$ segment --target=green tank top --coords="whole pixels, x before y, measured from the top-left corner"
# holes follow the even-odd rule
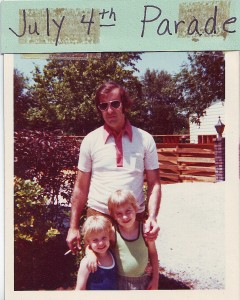
[[[116,261],[117,262],[118,274],[122,276],[134,277],[138,277],[144,274],[144,271],[148,263],[148,249],[142,235],[142,223],[139,223],[139,231],[137,239],[133,240],[127,240],[123,237],[122,237],[117,225],[116,230],[116,243],[114,249]]]

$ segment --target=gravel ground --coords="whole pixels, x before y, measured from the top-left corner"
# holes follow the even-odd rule
[[[156,243],[159,255],[160,265],[160,273],[165,276],[179,281],[185,284],[192,289],[224,289],[225,265],[224,224],[224,189],[225,185],[223,181],[218,183],[182,183],[162,185],[162,202],[158,220],[161,230]]]

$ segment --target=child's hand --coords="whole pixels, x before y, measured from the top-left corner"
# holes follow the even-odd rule
[[[87,263],[86,263],[88,271],[94,273],[97,269],[98,262],[97,257],[94,252],[90,251],[89,251],[86,256],[85,258],[86,258]]]

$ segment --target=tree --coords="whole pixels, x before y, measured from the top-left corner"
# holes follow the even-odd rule
[[[24,74],[19,71],[20,70],[14,69],[14,127],[15,131],[18,130],[22,130],[20,129],[26,128],[27,124],[26,114],[30,106],[29,97],[30,97],[29,93],[28,84],[29,83],[28,78],[23,75]]]
[[[194,122],[198,122],[199,118],[204,115],[205,110],[215,101],[218,100],[225,101],[225,62],[223,53],[219,51],[216,52],[201,52],[189,53],[188,56],[189,63],[184,65],[183,66],[180,73],[175,76],[177,88],[176,92],[178,95],[179,105],[185,110],[187,117],[191,116],[191,120]]]
[[[142,90],[143,105],[142,118],[144,120],[142,124],[150,133],[155,134],[170,134],[183,132],[187,129],[188,125],[187,121],[182,114],[177,104],[174,92],[175,88],[175,83],[171,75],[164,71],[159,71],[155,70],[151,71],[148,69],[145,73],[141,80],[143,92]]]
[[[44,68],[42,73],[36,67],[33,78],[35,83],[32,87],[32,106],[28,111],[28,119],[33,129],[61,129],[65,132],[74,134],[83,135],[96,128],[101,124],[101,119],[96,110],[94,102],[95,92],[98,86],[103,82],[107,80],[114,80],[127,87],[134,98],[138,94],[140,87],[138,80],[132,73],[136,70],[135,63],[140,57],[138,53],[101,53],[101,58],[91,57],[86,60],[50,60]]]

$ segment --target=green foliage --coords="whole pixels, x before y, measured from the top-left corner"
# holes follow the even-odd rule
[[[135,62],[140,58],[138,53],[101,53],[101,58],[91,58],[87,60],[50,60],[44,68],[42,73],[36,67],[33,79],[35,83],[32,87],[32,100],[31,107],[28,111],[27,116],[31,128],[36,129],[61,129],[65,132],[77,135],[84,135],[88,132],[98,127],[102,121],[96,110],[94,100],[97,87],[106,80],[114,80],[125,85],[133,96],[137,94],[139,89],[139,83],[137,79],[133,74],[135,67]]]
[[[49,201],[49,204],[55,205],[55,209],[57,210],[59,205],[69,204],[74,183],[79,152],[79,143],[74,139],[64,137],[60,131],[50,132],[33,131],[29,130],[22,130],[24,131],[15,132],[14,143],[14,156],[15,166],[14,172],[16,176],[23,178],[37,181],[43,188],[43,195],[47,197]],[[57,218],[58,216],[53,217]]]
[[[19,239],[36,243],[40,245],[50,238],[54,238],[60,232],[56,229],[53,229],[54,224],[49,218],[50,209],[47,205],[47,199],[44,195],[42,187],[38,184],[32,181],[28,180],[24,180],[15,176],[14,181],[14,233],[15,241],[18,241]],[[49,230],[53,231],[50,237],[49,235]]]
[[[190,53],[188,56],[189,63],[184,65],[180,73],[176,75],[175,81],[177,86],[176,93],[177,93],[180,107],[185,110],[187,116],[192,116],[192,122],[198,122],[199,118],[204,115],[205,110],[215,101],[218,100],[225,101],[225,62],[223,53],[219,51],[217,52],[198,52]]]
[[[75,177],[75,168],[77,164],[79,149],[79,143],[74,139],[63,137],[60,132],[45,132],[24,130],[16,133],[14,142],[15,178],[14,189],[15,193],[14,202],[14,233],[15,241],[14,260],[15,290],[31,290],[46,289],[50,290],[55,289],[61,286],[64,287],[73,286],[76,278],[76,258],[71,255],[63,256],[67,250],[66,237],[69,224],[69,204]],[[80,260],[83,254],[81,251],[77,256]],[[83,215],[81,224],[85,218]]]
[[[73,284],[69,275],[69,273],[74,271],[74,260],[70,257],[63,259],[63,254],[66,247],[65,237],[66,232],[57,230],[58,223],[51,220],[52,210],[52,206],[46,205],[47,200],[43,192],[43,188],[35,182],[15,177],[14,180],[14,290],[21,290],[55,289],[65,282],[69,285]]]
[[[16,130],[20,130],[25,127],[27,126],[28,122],[26,118],[26,116],[27,112],[30,107],[30,95],[28,82],[28,78],[24,77],[23,73],[22,73],[16,69],[14,69],[14,129]]]
[[[45,241],[48,241],[50,239],[55,237],[55,236],[60,234],[60,233],[57,229],[50,227],[52,228],[48,229],[47,233],[46,231],[46,236]]]
[[[142,97],[143,103],[142,107],[141,116],[142,123],[141,127],[153,134],[171,134],[176,133],[183,132],[188,130],[188,119],[184,117],[184,115],[177,105],[177,99],[174,93],[175,87],[175,83],[171,75],[166,72],[162,71],[155,71],[157,70],[150,71],[148,68],[141,81],[142,85]]]
[[[163,134],[184,133],[188,130],[187,122],[190,115],[195,123],[213,101],[218,100],[224,101],[225,83],[224,85],[225,69],[224,55],[220,52],[196,52],[188,54],[188,63],[184,64],[180,72],[174,76],[163,71],[147,70],[141,80],[133,74],[136,70],[137,63],[141,58],[141,53],[101,53],[100,58],[91,57],[86,60],[49,60],[42,72],[36,66],[33,76],[34,83],[30,86],[27,79],[16,69],[14,73],[14,82],[15,128],[18,132],[23,128],[28,128],[40,130],[50,130],[61,129],[65,134],[84,135],[101,125],[102,120],[95,107],[94,100],[96,89],[101,83],[107,80],[114,80],[125,86],[133,99],[133,108],[129,113],[129,117],[133,124],[141,127],[154,134]]]

